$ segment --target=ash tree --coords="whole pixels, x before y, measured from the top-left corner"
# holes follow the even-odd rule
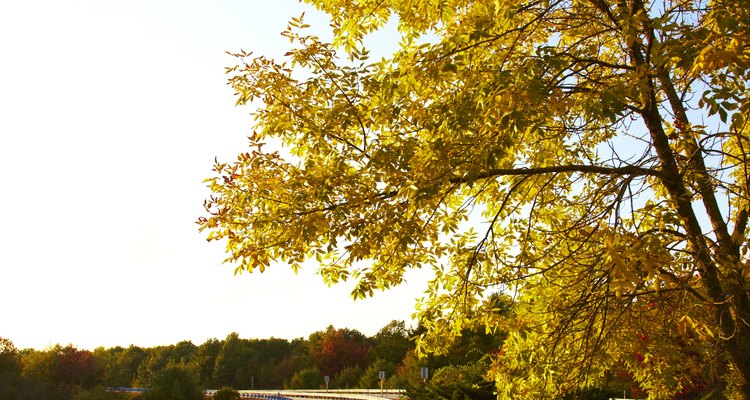
[[[685,391],[701,376],[715,394],[750,399],[750,265],[747,242],[750,109],[748,86],[750,55],[750,3],[746,0],[440,0],[309,0],[331,18],[334,36],[330,44],[309,33],[301,18],[293,19],[284,34],[291,42],[286,58],[278,61],[242,51],[228,73],[239,104],[256,104],[256,126],[247,149],[234,162],[217,162],[214,175],[207,180],[212,193],[198,222],[210,240],[223,240],[238,271],[262,271],[273,264],[287,264],[296,271],[305,260],[316,258],[325,281],[355,280],[355,299],[402,283],[407,269],[424,268],[434,271],[428,294],[416,307],[425,331],[418,344],[420,351],[441,353],[463,329],[504,330],[509,334],[487,371],[501,398],[544,398],[602,384],[615,368],[624,368],[651,398],[668,398]],[[368,34],[387,26],[388,21],[398,26],[398,48],[391,56],[372,62],[363,43]],[[500,312],[496,294],[512,296],[512,312]],[[267,143],[281,144],[281,150],[268,149]]]

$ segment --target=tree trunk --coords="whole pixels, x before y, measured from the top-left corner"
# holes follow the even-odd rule
[[[661,180],[672,201],[685,229],[688,246],[694,256],[701,278],[701,282],[715,309],[715,325],[719,327],[720,339],[733,365],[744,381],[740,389],[745,400],[750,400],[750,299],[744,278],[738,269],[739,247],[728,230],[719,207],[697,142],[687,155],[689,165],[697,177],[695,182],[717,239],[718,251],[711,252],[693,207],[692,197],[684,180],[684,176],[663,126],[661,116],[658,108],[656,78],[660,83],[676,116],[676,125],[682,135],[688,134],[689,122],[682,103],[675,91],[668,73],[662,70],[655,76],[643,76],[643,82],[648,89],[640,113],[649,132],[661,166]],[[628,44],[631,61],[635,67],[651,68],[644,54],[644,49],[634,41]],[[631,11],[647,13],[640,0],[634,0]],[[643,30],[650,34],[649,40],[656,41],[648,23],[644,23]],[[734,271],[721,271],[719,265],[725,265]],[[745,232],[738,232],[741,237]]]

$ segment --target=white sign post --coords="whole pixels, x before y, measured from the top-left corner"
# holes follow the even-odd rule
[[[428,367],[421,367],[420,369],[421,377],[425,383],[426,383],[429,377],[429,371]]]
[[[384,385],[385,375],[385,371],[379,371],[379,376],[381,393],[381,397],[384,397]]]

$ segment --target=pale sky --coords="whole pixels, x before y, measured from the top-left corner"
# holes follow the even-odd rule
[[[194,222],[202,213],[202,202],[210,194],[201,180],[210,176],[214,157],[228,162],[245,149],[246,137],[252,130],[250,108],[235,108],[233,92],[226,84],[224,69],[235,61],[223,51],[249,50],[277,58],[287,50],[290,42],[279,35],[290,18],[308,9],[307,21],[324,30],[326,21],[295,0],[0,0],[0,211],[0,337],[11,339],[18,348],[42,348],[58,343],[92,349],[98,346],[157,346],[190,339],[196,344],[234,332],[245,338],[304,337],[329,325],[352,328],[371,336],[393,319],[410,320],[415,302],[425,287],[417,273],[408,284],[364,301],[351,301],[349,285],[326,287],[310,265],[297,276],[281,264],[262,274],[233,276],[233,265],[220,264],[225,257],[221,243],[207,243]]]

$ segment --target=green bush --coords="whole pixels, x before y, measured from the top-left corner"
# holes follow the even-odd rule
[[[125,398],[127,400],[145,400],[144,395],[141,393],[128,393]]]
[[[213,395],[213,400],[236,400],[240,399],[240,393],[236,390],[230,387],[224,387],[219,390]]]

